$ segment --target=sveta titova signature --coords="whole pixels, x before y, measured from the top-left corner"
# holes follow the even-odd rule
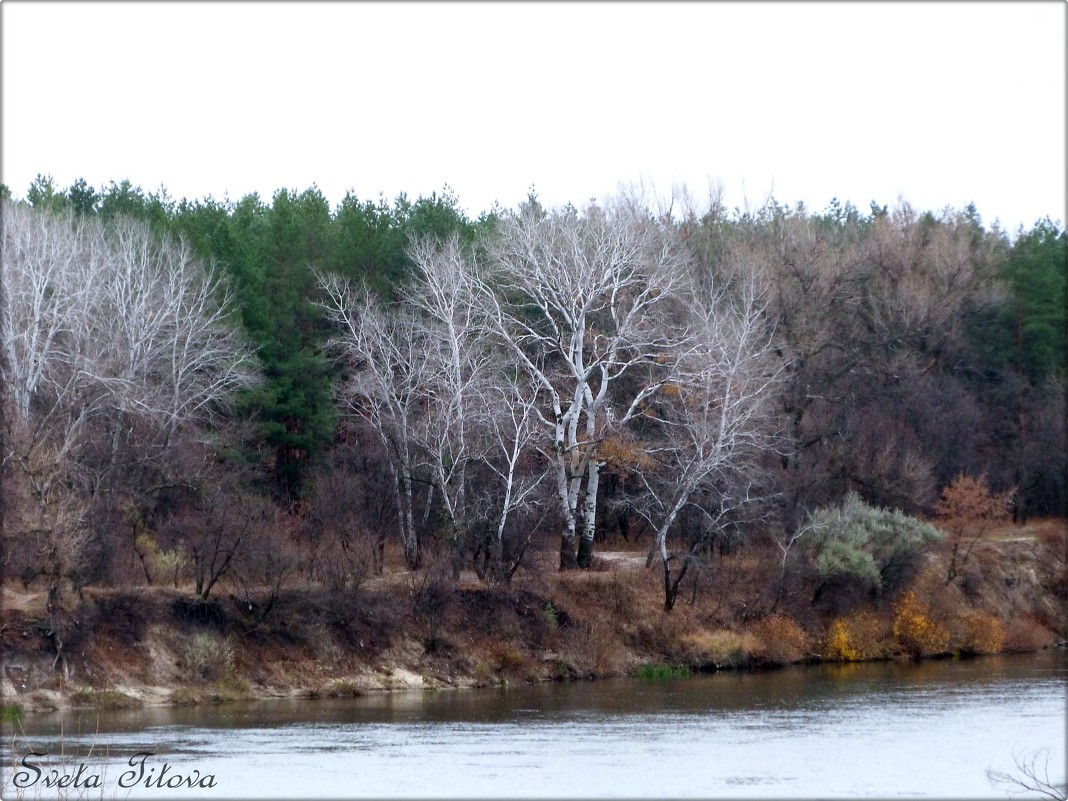
[[[39,787],[63,789],[88,789],[104,787],[104,774],[100,769],[95,770],[84,763],[80,763],[72,770],[60,770],[47,764],[48,753],[30,751],[24,756],[12,779],[14,786],[20,789]],[[212,788],[216,786],[215,774],[202,773],[197,768],[182,773],[166,762],[153,764],[149,761],[157,754],[150,752],[138,752],[127,761],[130,769],[121,773],[117,779],[117,786],[126,789],[137,787],[178,789],[183,788]]]

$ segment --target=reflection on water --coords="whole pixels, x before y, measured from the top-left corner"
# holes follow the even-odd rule
[[[762,673],[728,673],[665,681],[618,680],[477,691],[410,692],[351,699],[260,702],[234,705],[29,717],[13,743],[5,739],[5,788],[10,787],[11,767],[29,751],[68,755],[58,777],[83,762],[99,772],[103,765],[113,786],[134,754],[147,751],[158,778],[166,761],[170,775],[212,774],[215,788],[124,788],[104,797],[541,797],[799,797],[826,796],[993,797],[985,769],[1012,770],[1013,753],[1045,747],[1052,751],[1051,773],[1064,776],[1066,666],[1063,651],[1028,656],[792,668]]]

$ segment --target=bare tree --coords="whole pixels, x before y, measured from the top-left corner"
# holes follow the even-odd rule
[[[156,236],[142,223],[121,219],[108,228],[98,221],[44,213],[8,203],[4,207],[4,281],[8,302],[2,340],[6,358],[5,375],[17,417],[34,421],[37,432],[53,429],[51,416],[77,409],[77,416],[60,428],[70,432],[104,408],[155,418],[171,433],[181,422],[208,417],[224,404],[233,391],[249,383],[250,355],[227,321],[233,304],[224,284],[196,259],[185,241]]]
[[[776,341],[786,372],[780,397],[781,409],[788,422],[791,445],[783,454],[784,520],[787,532],[794,533],[802,521],[805,506],[824,499],[829,475],[839,460],[826,452],[835,448],[843,421],[838,418],[851,389],[844,382],[862,360],[852,329],[859,305],[857,275],[865,257],[862,232],[853,226],[822,228],[808,216],[769,204],[743,218],[737,226],[722,227],[714,221],[700,228],[693,243],[717,269],[721,281],[729,285],[755,275],[769,289],[767,317],[776,324]]]
[[[490,575],[494,579],[508,579],[518,567],[532,532],[528,532],[525,544],[510,567],[505,565],[505,533],[513,513],[530,505],[537,505],[537,490],[546,473],[539,465],[532,470],[522,471],[520,462],[533,449],[537,432],[537,406],[539,385],[531,380],[526,387],[515,384],[493,386],[486,397],[486,420],[489,428],[490,446],[484,462],[497,479],[490,493],[498,499],[487,504],[497,510]]]
[[[233,391],[252,382],[250,354],[229,325],[230,300],[222,282],[196,260],[185,243],[155,234],[143,224],[120,220],[107,227],[97,219],[52,214],[5,201],[2,212],[3,240],[2,280],[6,303],[0,331],[3,377],[9,400],[3,464],[7,476],[26,488],[18,529],[42,531],[50,554],[68,551],[84,539],[84,516],[75,513],[101,485],[101,476],[114,462],[122,433],[144,423],[157,432],[157,453],[183,425],[206,422],[227,403]],[[112,458],[101,458],[100,436],[111,437]],[[51,559],[52,593],[62,572]],[[94,464],[85,459],[92,445]]]
[[[142,223],[121,218],[104,232],[104,247],[110,255],[89,339],[92,344],[91,363],[104,367],[102,377],[118,404],[157,419],[169,436],[185,421],[208,419],[233,392],[249,383],[248,352],[239,341],[233,327],[223,324],[233,301],[223,281],[200,265],[186,240],[155,237]]]
[[[394,485],[394,498],[401,539],[408,567],[414,569],[420,565],[420,551],[414,516],[414,475],[416,435],[431,379],[429,362],[424,358],[428,344],[424,328],[411,310],[401,308],[386,314],[366,291],[358,291],[348,282],[334,275],[321,275],[319,280],[326,297],[323,306],[341,333],[332,343],[348,362],[349,374],[341,389],[341,400],[349,413],[367,422],[379,437],[389,457],[387,462]]]
[[[409,253],[418,271],[414,282],[394,308],[384,309],[336,277],[322,276],[329,315],[343,330],[338,343],[349,359],[353,376],[344,391],[349,409],[369,422],[390,447],[397,477],[397,506],[406,540],[414,542],[413,470],[425,469],[426,481],[445,518],[445,537],[451,549],[453,575],[461,568],[463,543],[492,516],[497,535],[492,574],[499,577],[504,531],[510,513],[530,495],[516,470],[530,437],[534,393],[528,397],[509,383],[507,368],[493,342],[487,340],[475,299],[473,263],[456,236],[442,242],[425,238],[412,243]],[[503,504],[497,503],[498,491],[473,485],[477,473],[485,478],[487,469],[492,483],[501,482]]]
[[[198,491],[195,501],[170,514],[159,525],[157,531],[162,540],[176,543],[189,554],[197,598],[206,601],[218,582],[234,571],[250,543],[268,522],[269,511],[264,503],[258,503],[249,495],[235,497],[217,486],[204,486]]]
[[[474,300],[473,285],[474,270],[457,234],[442,242],[427,238],[414,241],[409,248],[409,255],[418,270],[413,286],[404,294],[407,302],[422,313],[424,351],[421,355],[428,373],[427,402],[416,433],[447,519],[446,537],[452,551],[454,575],[459,573],[461,558],[461,545],[475,520],[470,495],[470,466],[483,460],[488,442],[484,436],[490,387],[499,376],[496,362],[483,334]]]
[[[538,415],[550,442],[555,488],[562,520],[560,563],[562,568],[590,565],[596,523],[600,461],[597,448],[608,426],[626,424],[670,378],[671,355],[680,342],[676,331],[664,323],[682,272],[684,255],[676,240],[652,219],[637,213],[632,205],[617,200],[602,207],[591,205],[581,213],[572,207],[547,212],[532,203],[505,217],[487,245],[488,264],[479,276],[479,296],[490,327],[521,367],[540,384],[547,406]]]
[[[771,336],[763,321],[765,304],[750,281],[732,299],[720,292],[695,288],[696,299],[691,308],[692,343],[681,360],[674,380],[666,387],[646,416],[653,418],[659,434],[646,449],[654,466],[640,473],[647,493],[639,508],[654,529],[663,569],[665,609],[670,612],[698,541],[693,540],[678,572],[673,579],[670,564],[675,557],[669,550],[668,538],[683,509],[696,502],[712,529],[755,500],[753,489],[759,485],[759,455],[772,445],[771,402],[780,371]]]

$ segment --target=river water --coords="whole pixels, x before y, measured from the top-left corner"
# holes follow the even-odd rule
[[[987,768],[1014,773],[1014,758],[1048,748],[1050,778],[1060,782],[1065,776],[1066,662],[1063,650],[1037,654],[964,660],[795,667],[760,673],[726,673],[671,680],[616,680],[471,691],[408,692],[352,699],[275,701],[192,708],[155,708],[129,712],[26,716],[19,732],[4,731],[2,798],[217,798],[558,797],[705,798],[868,797],[1005,798],[987,779]],[[67,788],[47,787],[48,782],[68,781]]]

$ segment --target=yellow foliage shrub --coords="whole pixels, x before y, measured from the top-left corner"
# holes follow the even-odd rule
[[[948,629],[933,618],[929,606],[919,599],[915,592],[910,590],[903,594],[897,606],[893,627],[894,636],[902,651],[914,655],[927,655],[945,653],[949,644],[950,634]]]
[[[845,617],[838,618],[832,622],[822,645],[822,656],[827,659],[838,661],[855,661],[878,658],[886,655],[885,627],[882,621],[873,613],[867,610],[860,610]]]

